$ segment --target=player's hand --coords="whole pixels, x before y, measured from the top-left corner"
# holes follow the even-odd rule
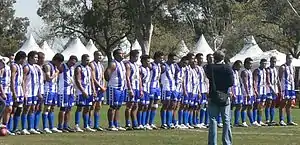
[[[140,98],[143,98],[144,96],[144,92],[142,91],[140,91]]]
[[[82,92],[83,97],[88,98],[88,94],[84,91],[85,92]]]
[[[130,97],[133,98],[134,96],[134,94],[132,90],[128,90],[130,91],[128,92]]]
[[[247,94],[246,98],[246,102],[247,102],[251,99],[249,94],[248,96]]]
[[[14,92],[12,95],[14,102],[18,101],[17,100],[17,96]]]
[[[255,91],[255,92],[256,97],[260,96],[259,95],[257,91]]]
[[[2,99],[7,100],[7,95],[4,93],[2,93],[1,97],[2,95]]]
[[[42,94],[39,94],[38,97],[38,99],[41,99],[39,100],[43,99],[43,98]]]
[[[100,90],[102,93],[106,91],[108,89],[105,87],[100,87]]]
[[[95,97],[97,97],[97,94],[95,90],[93,93],[94,98]]]
[[[183,94],[186,98],[188,95],[186,91],[184,89]]]

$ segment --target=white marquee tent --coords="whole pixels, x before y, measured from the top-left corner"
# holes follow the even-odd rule
[[[99,51],[98,50],[91,39],[90,39],[86,46],[87,49],[92,55],[95,51]]]
[[[242,50],[240,52],[230,59],[230,63],[231,61],[232,63],[236,61],[237,60],[241,60],[242,62],[245,58],[250,57],[254,57],[258,56],[263,55],[263,52],[256,42],[253,36],[249,36],[244,39],[244,46]]]
[[[36,42],[33,36],[34,35],[30,35],[29,37],[22,46],[16,53],[20,51],[24,51],[27,55],[30,51],[38,51],[38,52],[42,51],[41,49]]]
[[[178,45],[176,50],[175,51],[175,52],[179,58],[181,58],[188,54],[190,51],[186,45],[184,41],[185,40],[181,40]]]
[[[81,56],[84,54],[92,55],[90,53],[82,43],[79,38],[72,38],[66,47],[66,48],[62,53],[63,57],[64,55],[65,60],[68,60],[71,55],[73,55],[77,56],[78,60],[81,60]],[[92,56],[91,55],[90,60],[93,60]]]
[[[48,61],[52,60],[53,56],[54,58],[55,53],[50,47],[46,41],[44,41],[41,46],[42,51],[45,55],[45,60]]]
[[[215,53],[214,52],[208,44],[204,36],[205,35],[201,35],[201,36],[197,43],[196,44],[195,48],[194,48],[190,51],[193,53],[197,53],[195,54],[200,53],[201,53],[205,56],[203,57],[206,57],[206,55],[211,54]],[[206,58],[204,61],[206,62]]]

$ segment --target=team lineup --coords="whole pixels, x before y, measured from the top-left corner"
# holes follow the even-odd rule
[[[4,66],[0,71],[1,84],[0,88],[1,98],[7,103],[2,118],[2,123],[7,129],[9,135],[23,135],[47,133],[78,132],[95,132],[104,130],[100,125],[100,113],[104,113],[101,109],[105,100],[109,107],[107,112],[108,126],[107,130],[112,131],[141,130],[148,130],[159,129],[155,124],[156,113],[160,111],[161,129],[194,129],[207,128],[209,124],[209,117],[207,109],[210,89],[206,68],[208,66],[203,64],[205,58],[208,64],[215,62],[212,54],[206,55],[189,53],[177,61],[178,57],[173,52],[166,55],[162,52],[155,52],[152,59],[149,55],[140,55],[138,50],[130,51],[128,60],[124,60],[124,54],[121,49],[115,49],[113,53],[113,59],[105,69],[102,63],[103,56],[100,51],[94,52],[93,61],[88,54],[83,54],[79,63],[77,56],[72,56],[64,63],[65,57],[58,52],[50,62],[45,62],[45,53],[32,51],[27,54],[20,50],[15,56],[14,61],[4,62]],[[292,121],[291,109],[296,98],[294,77],[295,73],[292,63],[293,56],[286,54],[286,62],[277,69],[275,56],[269,60],[262,59],[258,68],[253,68],[253,60],[248,58],[234,62],[232,66],[234,85],[227,91],[231,96],[233,126],[237,127],[287,125],[298,125]],[[125,126],[119,124],[120,108],[125,105]],[[75,115],[75,129],[71,123],[72,108],[76,108]],[[59,107],[58,124],[54,123],[56,111]],[[276,108],[279,109],[279,119],[277,124],[275,117]],[[218,127],[222,127],[222,119],[220,115],[217,119]],[[41,121],[43,129],[38,128]],[[287,119],[285,123],[284,113]]]

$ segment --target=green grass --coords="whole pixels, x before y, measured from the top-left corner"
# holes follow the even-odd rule
[[[181,145],[196,145],[207,144],[207,130],[201,129],[203,130],[166,130],[144,131],[109,132],[83,133],[53,134],[50,135],[46,134],[40,135],[18,136],[9,136],[0,138],[0,145],[33,145],[56,145],[60,144],[71,145],[82,145],[84,144],[89,145],[93,144],[98,145],[127,145],[125,144],[134,145],[172,145],[176,144]],[[300,127],[265,127],[233,128],[233,143],[239,145],[251,145],[249,144],[258,145],[288,145],[299,144],[300,136],[298,135],[300,132]],[[107,105],[102,110],[101,126],[107,127],[107,122],[106,117]],[[293,110],[293,117],[294,121],[300,123],[300,109]],[[124,124],[124,106],[121,112],[121,124]],[[221,129],[219,129],[218,140],[219,144],[221,144]],[[157,125],[159,125],[160,118],[158,113],[157,115],[156,120]],[[74,124],[74,116],[71,123]]]

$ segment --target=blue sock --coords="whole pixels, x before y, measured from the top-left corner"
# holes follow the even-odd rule
[[[92,117],[89,112],[88,119],[88,125],[90,128],[92,121],[92,119],[91,121]]]
[[[196,111],[193,111],[193,118],[192,116],[193,121],[192,121],[195,126],[197,123],[197,115]]]
[[[140,111],[138,111],[137,114],[138,125],[142,125],[142,112]]]
[[[149,117],[150,118],[151,111],[149,110],[144,113],[146,113],[145,120],[145,125],[148,124],[149,124],[149,119],[150,121]]]
[[[89,114],[87,113],[85,114],[83,114],[84,129],[85,128],[87,128],[89,123]]]
[[[208,125],[209,123],[209,114],[206,108],[205,110],[205,119],[204,124]]]
[[[188,111],[186,110],[184,110],[183,115],[183,124],[186,125],[187,125],[188,121]]]
[[[262,112],[260,111],[258,111],[257,121],[259,124],[262,120]]]
[[[249,120],[251,124],[254,122],[253,119],[254,118],[252,113],[254,112],[252,111],[247,111],[247,113]]]
[[[34,126],[35,129],[38,129],[39,127],[40,120],[41,112],[42,111],[38,111],[36,112],[35,113]]]
[[[32,113],[28,114],[27,116],[28,130],[33,129],[34,123],[34,114]]]
[[[205,112],[204,108],[203,110],[202,108],[200,111],[200,124],[203,123],[205,115],[206,115]]]
[[[143,126],[147,124],[146,120],[147,112],[149,111],[143,111],[142,114],[142,124]]]
[[[76,110],[75,115],[75,125],[79,125],[80,124],[80,120],[81,112],[77,112]]]
[[[279,114],[280,121],[283,121],[284,119],[283,113],[284,112],[280,113]]]
[[[49,129],[53,129],[54,127],[54,112],[49,112],[48,117],[49,125]]]
[[[14,116],[13,119],[13,130],[14,130],[18,129],[18,125],[20,120],[20,116]]]
[[[245,122],[246,122],[246,112],[245,111],[241,111],[241,117],[242,123]]]
[[[14,117],[10,116],[7,126],[7,129],[10,131],[12,131],[13,123],[13,118]]]
[[[126,125],[127,127],[131,125],[129,118],[127,121],[126,119]]]
[[[266,121],[271,121],[269,119],[270,109],[271,108],[267,107],[265,109],[265,115]]]
[[[193,125],[193,112],[188,112],[188,121],[189,125]]]
[[[183,110],[179,110],[178,113],[178,120],[180,126],[183,122],[183,113],[184,111]]]
[[[94,128],[98,128],[99,126],[99,125],[100,121],[99,123],[100,118],[100,114],[96,112],[94,112]]]
[[[274,121],[275,109],[276,108],[272,107],[270,109],[270,121]]]
[[[175,126],[177,123],[177,121],[175,116],[172,112],[172,122]]]
[[[115,127],[119,127],[119,123],[118,120],[114,120],[114,125]]]
[[[48,113],[45,114],[44,112],[42,115],[42,121],[44,130],[46,128],[48,128]]]
[[[292,122],[292,118],[291,114],[287,114],[287,123],[291,123]]]
[[[235,108],[234,115],[234,119],[235,117],[234,124],[237,125],[239,124],[240,113],[240,110],[236,109]]]
[[[162,110],[160,116],[161,114],[161,125],[167,124],[166,123],[166,111],[164,110]]]
[[[132,120],[132,126],[134,127],[138,127],[138,123],[137,120]]]
[[[58,129],[61,129],[59,130],[63,129],[63,124],[62,123],[58,123]]]
[[[220,122],[221,124],[221,119],[220,115],[218,115],[216,120],[217,120],[218,125]]]
[[[199,114],[200,116],[199,112],[196,112],[195,119],[194,117],[195,123],[196,124],[200,124],[200,119]]]
[[[26,128],[27,114],[22,114],[21,117],[21,124],[22,130],[24,129],[28,129]]]
[[[170,126],[172,124],[173,120],[173,112],[174,111],[170,110],[166,113],[168,113],[167,121],[168,119],[167,125]]]
[[[113,121],[109,121],[109,128],[113,127],[114,126]]]
[[[257,118],[257,109],[253,109],[253,122],[255,122]]]
[[[66,129],[69,127],[67,122],[64,122],[63,124],[63,128]]]
[[[151,110],[149,123],[151,126],[154,122],[155,117],[156,113],[156,110]]]

